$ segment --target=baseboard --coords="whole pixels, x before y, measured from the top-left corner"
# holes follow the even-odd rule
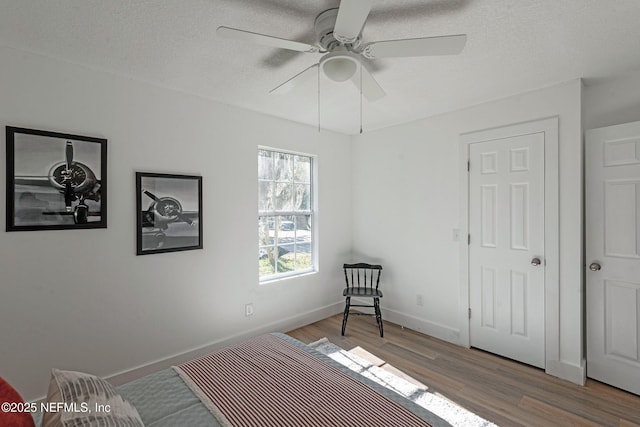
[[[186,362],[192,359],[209,353],[218,349],[247,339],[252,337],[271,332],[286,332],[315,322],[342,312],[344,303],[341,301],[323,307],[278,320],[273,322],[261,325],[255,328],[222,338],[198,348],[174,355],[106,377],[109,382],[117,386],[136,379],[153,372]]]
[[[460,333],[459,329],[452,328],[448,326],[443,325],[390,309],[383,309],[382,310],[383,319],[399,325],[453,344],[462,345],[460,341]]]
[[[557,360],[546,361],[546,367],[545,372],[550,375],[560,378],[579,385],[584,385],[586,381],[586,361],[582,359],[580,366],[578,366]]]

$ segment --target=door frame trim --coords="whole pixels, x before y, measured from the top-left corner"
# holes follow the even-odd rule
[[[560,360],[560,297],[559,274],[559,165],[558,116],[511,124],[499,127],[469,132],[460,134],[459,150],[460,180],[461,189],[460,196],[460,233],[461,237],[460,252],[460,305],[459,309],[460,329],[460,343],[466,347],[470,347],[470,326],[469,311],[470,305],[469,296],[470,292],[469,267],[469,245],[465,243],[469,234],[469,173],[468,168],[470,144],[517,136],[544,133],[544,161],[545,223],[544,237],[545,259],[545,291],[544,295],[545,313],[545,364],[547,372],[552,368],[550,362]]]

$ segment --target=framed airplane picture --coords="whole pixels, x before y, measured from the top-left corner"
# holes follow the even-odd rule
[[[202,236],[202,176],[164,174],[136,172],[137,216],[137,255],[199,249],[203,249]]]
[[[6,126],[6,174],[6,231],[17,231],[102,228],[107,228],[107,139]]]

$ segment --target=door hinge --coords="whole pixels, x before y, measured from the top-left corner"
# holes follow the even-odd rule
[[[472,244],[471,243],[471,237],[469,233],[468,235],[468,245]]]
[[[467,164],[467,170],[469,173],[470,169],[470,161],[468,161]]]
[[[471,308],[468,308],[468,318],[471,319]]]

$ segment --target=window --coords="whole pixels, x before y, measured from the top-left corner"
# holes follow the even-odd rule
[[[313,271],[315,267],[314,246],[314,222],[313,177],[313,158],[309,156],[266,149],[258,149],[258,176],[259,196],[258,210],[259,276],[261,281]]]

